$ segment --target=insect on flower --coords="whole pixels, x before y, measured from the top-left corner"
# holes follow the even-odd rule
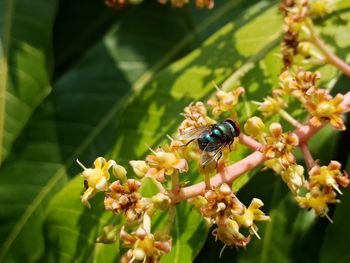
[[[235,137],[238,137],[240,133],[240,129],[238,124],[234,121],[230,119],[227,119],[223,121],[216,124],[194,128],[188,130],[181,134],[179,138],[181,140],[189,140],[186,144],[186,146],[192,142],[197,141],[199,148],[202,152],[200,160],[200,164],[204,167],[212,161],[215,160],[218,162],[222,155],[222,151],[225,146],[229,146],[230,150],[232,149],[230,147],[234,141]]]

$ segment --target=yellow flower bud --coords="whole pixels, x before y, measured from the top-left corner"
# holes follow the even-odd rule
[[[247,134],[252,136],[254,137],[258,137],[263,131],[265,127],[265,125],[262,120],[261,118],[255,116],[248,119],[244,126],[244,129]]]
[[[113,174],[115,177],[123,182],[125,182],[127,179],[126,175],[127,173],[126,169],[122,166],[117,164],[113,166],[112,169]]]
[[[141,178],[144,177],[147,172],[150,168],[150,167],[145,161],[139,160],[133,160],[129,162],[132,167],[134,172],[137,176]]]
[[[151,198],[153,205],[154,203],[155,208],[163,210],[165,210],[169,208],[171,201],[171,199],[166,195],[162,193],[159,193],[155,195]]]

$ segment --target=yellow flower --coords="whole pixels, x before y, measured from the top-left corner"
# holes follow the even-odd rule
[[[241,215],[236,215],[235,218],[239,226],[243,226],[243,227],[247,228],[260,239],[260,238],[257,232],[257,227],[254,223],[254,221],[263,221],[270,220],[270,217],[265,215],[264,212],[259,209],[259,208],[263,206],[263,202],[259,199],[258,198],[254,198],[251,202],[247,209],[245,206],[244,213]]]
[[[342,193],[339,188],[339,185],[346,187],[349,185],[349,180],[347,176],[347,174],[343,174],[340,170],[341,169],[341,165],[339,162],[335,161],[331,161],[329,165],[320,167],[319,166],[315,166],[309,171],[310,177],[310,187],[320,186],[324,186],[331,187],[335,190],[340,194],[342,194]]]
[[[333,191],[322,191],[317,187],[310,189],[310,192],[306,193],[305,197],[299,196],[295,197],[296,201],[299,203],[300,207],[307,209],[313,209],[317,215],[322,217],[324,216],[328,218],[331,222],[331,219],[327,216],[329,209],[327,204],[338,203],[341,201],[337,199],[336,198],[336,193]]]
[[[220,90],[217,86],[216,98],[211,99],[208,101],[208,105],[213,107],[212,114],[215,116],[217,116],[224,112],[228,112],[232,114],[232,113],[236,111],[234,109],[238,102],[238,97],[245,93],[244,87],[240,87],[232,91],[228,92],[227,92]]]
[[[90,208],[91,206],[88,200],[92,198],[99,192],[108,190],[109,185],[108,181],[110,177],[109,169],[117,163],[113,160],[106,161],[103,157],[98,157],[94,162],[94,168],[86,168],[78,159],[77,162],[84,170],[81,175],[84,179],[84,183],[86,190],[81,198],[83,203],[86,207]]]
[[[279,114],[280,111],[287,107],[287,104],[281,97],[277,96],[273,98],[271,97],[266,97],[263,102],[259,102],[255,103],[258,104],[258,110],[262,112],[262,114],[266,117],[276,114]]]
[[[188,165],[186,159],[182,158],[177,158],[175,154],[170,152],[165,152],[163,149],[159,148],[153,152],[153,155],[149,155],[145,158],[147,163],[151,168],[147,171],[146,175],[154,176],[158,181],[163,182],[165,179],[165,175],[170,176],[177,172],[183,173],[188,171]]]
[[[133,160],[128,163],[132,166],[134,172],[137,176],[141,178],[145,176],[147,172],[150,168],[148,164],[145,161],[141,160]]]
[[[239,232],[239,227],[238,223],[234,220],[232,219],[228,219],[225,225],[219,226],[213,230],[212,234],[214,235],[216,240],[218,239],[228,246],[243,247],[244,247],[249,243],[251,239],[251,235],[245,236]]]
[[[345,130],[344,120],[341,118],[341,114],[344,113],[344,108],[340,105],[343,100],[343,95],[339,94],[334,98],[330,95],[324,90],[319,90],[314,93],[306,103],[305,106],[311,116],[310,122],[313,126],[317,127],[321,126],[325,122],[329,122],[335,128],[339,130]]]

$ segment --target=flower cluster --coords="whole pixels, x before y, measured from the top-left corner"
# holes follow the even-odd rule
[[[270,219],[259,208],[264,205],[261,200],[254,198],[248,208],[241,203],[231,189],[228,184],[222,184],[221,186],[211,190],[207,190],[204,196],[203,204],[200,207],[200,211],[204,217],[208,218],[211,223],[216,224],[216,228],[212,231],[214,236],[228,246],[244,247],[249,243],[253,234],[260,238],[257,232],[258,228],[254,223],[254,221],[265,221]],[[244,228],[249,229],[249,234],[245,235],[240,232],[240,228]]]
[[[124,216],[126,223],[122,228],[120,232],[120,237],[126,247],[131,247],[122,257],[122,262],[160,262],[160,257],[171,250],[171,238],[164,239],[160,239],[150,232],[150,227],[151,223],[150,218],[155,209],[168,209],[171,200],[167,195],[160,193],[150,198],[143,197],[141,193],[141,182],[134,179],[128,179],[126,169],[112,160],[106,161],[103,157],[98,157],[94,162],[94,168],[87,168],[78,161],[84,170],[82,173],[86,190],[82,197],[82,201],[85,206],[92,207],[88,201],[90,199],[99,192],[104,192],[105,195],[104,202],[105,209]],[[109,225],[104,227],[103,231],[96,241],[106,243],[111,243],[116,241],[117,226]],[[147,173],[151,168],[145,163],[139,163],[142,161],[135,161],[134,168],[138,173]],[[136,225],[139,228],[131,234],[126,233],[125,227],[132,227]],[[111,172],[118,180],[109,183]],[[158,156],[159,160],[163,158]]]
[[[132,223],[136,223],[141,221],[144,213],[147,208],[148,204],[139,191],[141,183],[133,179],[128,179],[123,185],[119,180],[112,183],[109,187],[109,191],[104,199],[104,203],[106,210],[111,210],[118,214],[123,212],[125,216],[126,221],[131,224]]]
[[[265,154],[268,159],[275,159],[280,162],[283,167],[287,167],[295,163],[295,158],[292,153],[297,145],[298,147],[299,141],[297,135],[291,132],[283,133],[281,124],[277,123],[272,123],[270,126],[270,134],[272,135],[266,137],[266,145],[262,150]]]
[[[215,98],[208,100],[208,105],[213,108],[211,113],[215,116],[218,116],[225,112],[226,112],[230,113],[230,117],[231,116],[237,117],[236,116],[235,108],[238,102],[239,96],[243,95],[245,93],[245,89],[242,87],[240,87],[228,92],[222,90],[217,87],[217,91],[215,94]]]
[[[321,166],[315,165],[309,172],[309,188],[307,193],[303,196],[297,196],[296,199],[302,208],[313,209],[317,215],[327,217],[331,221],[328,215],[329,208],[328,205],[341,202],[337,198],[337,194],[343,194],[339,188],[341,186],[346,188],[349,184],[349,179],[347,173],[341,171],[341,164],[336,161],[331,161],[328,166]]]
[[[293,63],[293,57],[298,54],[298,48],[300,41],[299,36],[303,28],[308,11],[308,0],[283,0],[280,6],[280,10],[284,16],[284,35],[282,45],[282,51],[283,61],[285,69],[290,68]]]
[[[310,122],[313,126],[318,127],[328,122],[335,128],[339,130],[345,130],[344,120],[341,117],[345,110],[341,104],[343,101],[343,95],[337,94],[334,98],[325,90],[320,88],[317,83],[320,78],[320,73],[314,73],[302,70],[298,70],[296,74],[286,70],[280,76],[280,85],[283,93],[287,95],[290,94],[297,98],[303,105],[310,115]]]
[[[214,120],[207,115],[207,109],[204,103],[200,102],[195,102],[197,103],[192,103],[184,109],[184,113],[182,114],[185,118],[180,125],[178,130],[179,130],[180,135],[191,129],[205,126],[210,125],[215,123],[215,120]]]

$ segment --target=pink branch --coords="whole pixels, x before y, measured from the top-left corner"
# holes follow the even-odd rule
[[[310,41],[314,44],[322,51],[326,58],[328,62],[336,67],[345,74],[350,77],[350,66],[332,52],[323,41],[323,40],[319,38],[315,33],[314,35]]]
[[[306,142],[305,142],[301,144],[300,143],[300,147],[303,153],[305,162],[308,169],[308,170],[312,170],[311,169],[316,163],[313,158],[309,148]]]
[[[243,159],[227,167],[224,174],[219,173],[210,179],[211,186],[216,187],[224,183],[230,184],[237,178],[241,175],[250,170],[254,168],[266,160],[266,158],[264,154],[258,151],[263,146],[253,139],[243,134],[242,133],[239,137],[241,143],[256,151]],[[177,203],[182,201],[199,195],[203,195],[205,190],[205,185],[203,181],[194,185],[182,188],[177,195],[172,196],[172,202]],[[309,123],[302,126],[294,131],[299,138],[300,143],[306,142],[310,137],[324,126],[314,127]],[[350,91],[344,95],[344,101],[342,102],[342,106],[349,111],[350,107]]]

